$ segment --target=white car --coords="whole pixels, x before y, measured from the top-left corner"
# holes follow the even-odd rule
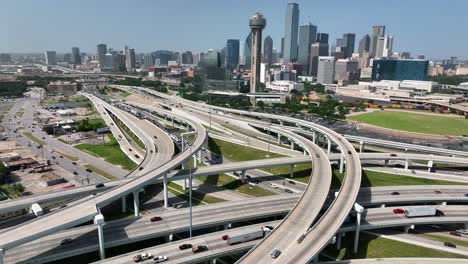
[[[135,255],[133,259],[135,263],[136,262],[139,262],[144,261],[153,257],[151,253],[143,253],[141,254]]]
[[[461,234],[468,235],[468,229],[460,229],[455,231]]]
[[[154,256],[154,261],[155,263],[159,263],[164,262],[168,260],[168,257],[166,256],[156,256],[155,258]]]

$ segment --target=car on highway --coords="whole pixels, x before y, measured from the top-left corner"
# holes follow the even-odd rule
[[[459,237],[463,236],[458,232],[456,231],[452,231],[448,233],[450,234],[450,235]]]
[[[468,197],[468,193],[467,193],[463,195],[465,196],[463,197]]]
[[[192,250],[193,253],[198,253],[203,252],[208,250],[208,247],[205,245],[199,245],[192,248]]]
[[[77,165],[77,163],[76,162],[72,162],[73,165]]]
[[[391,153],[390,156],[393,157],[397,157],[397,154]]]
[[[104,183],[99,183],[95,185],[95,188],[100,188],[105,187]]]
[[[443,211],[436,209],[435,216],[445,216],[445,213]]]
[[[183,250],[187,249],[192,248],[192,244],[183,244],[179,246],[180,251],[181,250]]]
[[[282,252],[278,249],[274,249],[271,253],[270,256],[274,259],[276,259],[281,253]]]
[[[391,195],[400,195],[400,193],[396,191],[392,192],[391,191]]]
[[[442,192],[438,190],[435,190],[434,193],[437,194],[441,194]]]
[[[61,155],[58,157],[63,158],[65,158]]]
[[[444,242],[444,246],[452,248],[456,248],[456,245],[450,242]]]
[[[74,176],[75,175],[77,175],[79,174],[75,171],[73,171]]]
[[[293,193],[293,191],[287,188],[286,188],[283,190],[287,193]]]
[[[146,253],[146,252],[144,253],[135,255],[133,258],[134,263],[135,262],[139,262],[144,261],[153,257],[151,253]]]
[[[291,180],[288,180],[288,183],[293,185],[297,184],[293,181]]]
[[[139,170],[143,170],[144,168],[143,167],[139,167]]]
[[[67,245],[71,243],[72,241],[72,239],[70,238],[65,238],[67,239],[63,239],[60,243],[60,245]]]
[[[86,172],[91,173],[93,172],[91,169],[87,168],[86,167]]]
[[[393,213],[396,214],[401,214],[405,213],[405,210],[401,208],[395,208],[397,209],[393,209]]]
[[[468,235],[468,229],[459,229],[455,231],[459,233],[461,234]]]
[[[164,262],[168,260],[168,257],[166,256],[155,256],[157,257],[153,257],[155,258],[153,259],[155,263],[160,263]]]
[[[139,155],[135,154],[135,156],[134,154],[135,158],[138,158],[136,159],[140,158]]]
[[[162,219],[162,218],[158,216],[154,216],[156,217],[152,217],[150,220],[151,222],[155,222],[163,220]]]

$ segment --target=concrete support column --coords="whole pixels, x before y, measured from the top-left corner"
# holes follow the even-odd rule
[[[181,137],[181,149],[182,147],[181,152],[184,151],[185,147],[185,143],[184,145],[185,141],[184,137]]]
[[[246,177],[246,171],[244,170],[242,171],[241,172],[241,182],[244,183],[245,183],[245,177],[246,179],[245,175]]]
[[[405,168],[403,169],[408,170],[409,164],[408,158],[406,158],[405,161]]]
[[[381,204],[380,208],[385,208],[386,206],[386,204]]]
[[[361,214],[363,213],[364,209],[363,207],[356,203],[355,203],[356,219],[356,225],[354,241],[354,246],[353,250],[354,254],[357,254],[358,250],[359,235],[361,222]]]
[[[343,173],[344,169],[344,156],[343,152],[340,153],[340,157],[339,172],[342,173]]]
[[[0,247],[0,264],[4,264],[4,259],[3,261],[4,253],[3,249],[1,249]]]
[[[312,133],[312,140],[315,145],[316,143],[316,132],[314,131],[312,131],[313,135]]]
[[[294,143],[291,139],[291,150],[294,150]]]
[[[342,233],[338,233],[336,236],[336,249],[339,250],[341,249],[341,242],[343,234]]]
[[[174,120],[171,116],[172,126],[173,128],[174,126]]]
[[[216,264],[217,263],[217,259],[215,258],[214,257],[211,261],[211,264]]]
[[[168,208],[168,183],[167,174],[164,174],[163,179],[163,188],[164,204],[164,208]]]
[[[428,162],[428,166],[427,164],[428,168],[428,173],[431,173],[431,169],[433,168],[433,161],[431,160],[429,161]]]
[[[139,216],[139,193],[138,191],[134,191],[133,193],[134,203],[134,213],[135,217]]]
[[[198,160],[201,161],[202,159],[202,152],[200,151],[197,152],[198,156]]]
[[[193,157],[193,168],[197,168],[198,163],[197,160],[197,155],[195,154],[191,157]]]
[[[290,177],[293,178],[294,176],[295,165],[293,164],[291,165],[290,166]]]
[[[330,154],[331,152],[331,141],[327,136],[327,154]]]
[[[360,153],[364,152],[364,141],[360,141],[359,153]]]
[[[447,205],[447,202],[441,202],[440,205],[445,206]]]
[[[122,213],[126,213],[127,209],[126,202],[126,196],[125,196],[121,198],[122,208]]]
[[[415,226],[413,225],[407,225],[409,226],[404,226],[403,229],[404,233],[408,233],[410,229],[414,229]]]
[[[168,237],[168,241],[171,242],[173,241],[174,234],[169,234]]]
[[[224,226],[224,230],[230,229],[232,226],[232,225],[230,222],[229,224],[225,224]]]
[[[385,167],[387,167],[389,163],[389,160],[384,160],[385,164]]]
[[[278,140],[277,144],[280,145],[281,143],[281,135],[282,134],[278,133]]]
[[[303,150],[303,155],[306,156],[307,156],[307,152],[305,148]]]
[[[98,231],[99,247],[99,251],[101,260],[105,259],[105,249],[104,238],[103,227],[105,222],[102,214],[98,214],[100,215],[96,215],[94,219],[94,224],[98,226]]]

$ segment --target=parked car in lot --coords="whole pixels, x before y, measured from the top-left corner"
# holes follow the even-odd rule
[[[192,248],[192,244],[183,244],[179,246],[180,251],[181,250],[183,250],[187,249]]]
[[[162,218],[158,216],[154,216],[156,217],[152,217],[150,220],[151,222],[155,222],[163,220],[162,219]]]
[[[157,257],[153,257],[155,258],[153,259],[155,263],[159,263],[164,262],[168,260],[168,257],[166,256],[155,256]]]
[[[153,257],[151,253],[145,253],[147,252],[140,254],[134,256],[133,259],[134,262],[139,262],[149,259]]]
[[[200,245],[193,247],[192,250],[193,253],[197,253],[205,251],[209,250],[208,249],[208,247],[204,245]]]

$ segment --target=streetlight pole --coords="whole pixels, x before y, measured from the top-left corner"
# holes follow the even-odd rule
[[[190,221],[189,225],[190,225],[189,233],[189,237],[192,238],[192,167],[194,166],[190,166],[189,177],[189,211],[190,217],[189,215],[190,220],[188,221]],[[192,146],[190,143],[190,147],[189,154],[190,152],[190,157],[192,157]]]

